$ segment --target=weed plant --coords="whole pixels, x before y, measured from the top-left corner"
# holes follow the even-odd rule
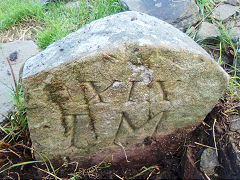
[[[4,127],[0,126],[0,128],[5,134],[4,139],[3,137],[2,141],[8,140],[8,143],[10,143],[15,137],[16,136],[20,134],[27,129],[27,118],[26,116],[24,103],[23,90],[21,85],[20,82],[17,82],[9,59],[7,56],[7,59],[9,66],[11,70],[12,75],[14,84],[14,87],[12,87],[12,95],[15,108],[15,109],[7,119],[8,120],[8,124],[7,122]]]

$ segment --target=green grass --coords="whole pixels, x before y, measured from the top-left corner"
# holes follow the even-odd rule
[[[196,0],[196,4],[198,5],[201,18],[204,20],[206,19],[211,12],[214,7],[215,4],[214,1],[210,0]]]
[[[0,3],[0,31],[5,29],[18,23],[22,21],[24,18],[31,17],[35,18],[41,16],[42,14],[43,9],[43,5],[39,3],[33,3],[27,0],[1,0]]]
[[[6,61],[7,61],[11,70],[12,75],[14,83],[14,87],[12,87],[12,94],[14,105],[16,109],[16,110],[12,112],[10,117],[8,117],[8,123],[6,123],[4,127],[0,126],[0,128],[4,133],[5,135],[3,139],[1,140],[3,141],[7,140],[9,144],[17,135],[18,135],[24,132],[28,126],[24,102],[23,90],[21,84],[21,83],[16,81],[14,72],[11,65],[9,58],[7,57]]]
[[[5,1],[0,1],[0,30],[3,30],[18,23],[22,22],[27,18],[34,18],[41,25],[41,29],[36,29],[37,32],[36,39],[38,46],[42,49],[46,48],[51,43],[64,37],[68,34],[76,30],[82,26],[92,21],[106,16],[123,11],[123,9],[119,1],[120,0],[97,0],[93,1],[79,0],[79,6],[76,8],[68,8],[63,5],[67,4],[63,1],[52,3],[48,3],[48,5],[43,5],[39,3],[33,3],[28,0],[7,0]]]

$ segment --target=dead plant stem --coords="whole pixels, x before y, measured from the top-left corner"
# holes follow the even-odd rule
[[[6,57],[10,68],[11,70],[11,74],[12,74],[15,87],[16,92],[17,90],[17,84],[14,72],[11,64],[10,61],[9,57]]]

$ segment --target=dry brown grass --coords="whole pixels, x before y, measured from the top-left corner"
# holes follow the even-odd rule
[[[36,30],[34,29],[40,29],[41,25],[40,26],[39,22],[34,19],[30,18],[25,18],[22,22],[17,24],[14,26],[10,27],[3,31],[0,31],[0,43],[5,43],[10,42],[16,40],[33,40],[35,41]]]

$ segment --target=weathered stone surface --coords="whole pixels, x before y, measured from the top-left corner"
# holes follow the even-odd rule
[[[200,20],[199,13],[199,9],[194,0],[180,0],[182,1],[167,0],[161,1],[163,0],[120,0],[120,1],[127,9],[131,10],[145,13],[156,17],[171,24],[180,29],[184,29],[188,28],[189,25],[192,25],[196,23]]]
[[[43,51],[26,62],[23,71],[23,83],[30,130],[33,144],[36,150],[46,154],[51,158],[59,156],[85,156],[113,148],[117,149],[117,144],[126,147],[132,147],[138,143],[142,143],[147,137],[164,139],[165,136],[180,130],[177,138],[186,134],[185,128],[195,127],[211,110],[222,95],[228,83],[228,76],[222,68],[198,45],[189,37],[169,24],[149,15],[133,11],[128,11],[97,20],[49,46]],[[139,151],[133,152],[139,159],[144,153],[142,146],[136,146]],[[170,143],[174,136],[170,136],[164,143]],[[165,146],[170,149],[175,143]],[[149,150],[146,145],[144,150]]]
[[[73,9],[74,8],[78,9],[81,3],[80,1],[76,1],[72,2],[73,1],[66,3],[65,6],[67,8],[69,8]]]
[[[232,121],[230,125],[230,130],[233,131],[238,131],[236,132],[240,133],[240,119],[235,119],[237,120]]]
[[[209,148],[204,150],[201,156],[200,167],[201,171],[205,173],[209,176],[213,175],[216,167],[220,165],[218,159],[217,155],[215,150]]]
[[[234,27],[230,29],[229,32],[230,35],[232,40],[238,41],[238,40],[240,36],[240,27]]]
[[[239,7],[230,5],[228,4],[222,4],[224,5],[220,5],[216,8],[215,8],[213,12],[214,18],[220,21],[223,21],[227,19],[233,15],[237,12],[238,9],[239,11]]]
[[[11,96],[12,90],[11,90],[14,86],[13,79],[12,77],[10,68],[6,59],[7,55],[10,59],[13,70],[17,81],[19,77],[19,71],[25,61],[30,57],[37,54],[39,52],[38,48],[34,43],[33,41],[21,41],[17,40],[17,41],[7,43],[0,45],[0,122],[2,122],[10,111],[13,109],[13,99]]]
[[[224,3],[230,4],[234,6],[239,6],[240,4],[240,0],[226,0],[226,2]]]
[[[201,26],[197,35],[197,38],[202,39],[206,39],[215,38],[219,36],[220,34],[219,30],[217,28],[214,24],[206,22],[203,22]]]

